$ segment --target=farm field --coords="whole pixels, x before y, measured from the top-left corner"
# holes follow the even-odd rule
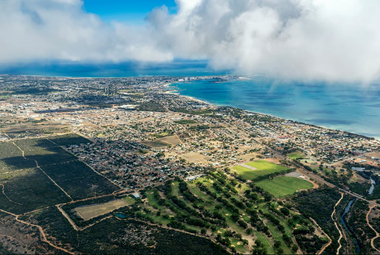
[[[119,188],[113,184],[103,177],[98,175],[82,162],[76,160],[56,165],[51,165],[43,167],[44,171],[55,180],[55,182],[59,185],[74,199],[81,199],[98,195],[102,195],[111,193]]]
[[[261,160],[257,161],[251,162],[245,164],[251,167],[256,168],[256,170],[250,169],[246,167],[242,166],[234,166],[233,168],[237,173],[239,175],[244,179],[248,180],[252,180],[258,177],[263,176],[274,173],[283,172],[289,169],[285,167],[280,165],[278,165],[264,160]]]
[[[297,159],[304,158],[303,154],[302,154],[298,152],[293,152],[295,153],[291,153],[287,155],[289,158],[293,159]]]
[[[31,168],[29,169],[24,169],[12,172],[8,174],[0,174],[0,192],[0,208],[14,213],[22,213],[33,210],[56,204],[70,201],[61,190],[57,187],[37,168]]]
[[[68,135],[57,136],[53,138],[52,138],[48,140],[58,145],[63,146],[70,145],[74,145],[84,143],[91,143],[93,142],[81,136],[74,134],[66,134]]]
[[[64,150],[55,143],[43,138],[22,139],[11,142],[0,142],[0,209],[6,210],[15,213],[22,213],[40,208],[70,201],[72,199],[81,199],[91,197],[98,195],[109,194],[119,189],[118,187],[103,177],[91,170],[88,166],[81,162],[74,156]],[[61,144],[72,144],[78,142],[88,142],[87,139],[74,135],[68,135],[50,138]]]
[[[99,216],[106,214],[122,207],[128,206],[134,204],[134,200],[130,198],[123,198],[121,199],[113,200],[105,203],[92,205],[84,206],[79,207],[75,208],[76,213],[86,221]]]
[[[269,179],[264,180],[256,183],[257,186],[263,188],[263,189],[276,197],[282,197],[293,194],[299,190],[305,190],[313,188],[313,184],[307,181],[297,178],[293,177],[281,176],[282,177],[277,177],[271,180]]]

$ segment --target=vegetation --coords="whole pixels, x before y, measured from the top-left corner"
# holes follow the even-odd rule
[[[299,245],[291,239],[292,233],[295,229],[301,227],[307,229],[312,226],[312,222],[298,215],[302,220],[293,220],[294,225],[287,224],[295,214],[290,207],[283,208],[273,200],[271,195],[261,188],[252,183],[248,185],[228,177],[224,172],[211,170],[207,175],[189,183],[177,178],[174,182],[168,180],[165,185],[155,189],[147,189],[141,192],[143,196],[147,201],[136,205],[131,209],[122,212],[126,215],[131,215],[144,221],[182,230],[199,235],[208,236],[233,252],[237,251],[242,253],[257,252],[280,253],[290,254],[295,252],[293,247]],[[254,250],[250,250],[256,240],[261,245]],[[309,231],[307,234],[300,234],[300,236],[310,235]]]
[[[269,179],[263,180],[259,182],[256,183],[257,186],[263,188],[263,189],[276,197],[281,197],[294,194],[296,191],[301,190],[307,190],[313,188],[313,184],[307,181],[298,178],[282,176],[283,177],[277,177],[271,180]]]
[[[194,120],[177,120],[179,121],[174,121],[175,123],[180,124],[193,124],[198,123]]]
[[[289,169],[283,166],[279,165],[263,160],[258,160],[260,161],[256,161],[245,164],[247,165],[256,168],[256,170],[250,169],[246,167],[242,166],[234,166],[233,169],[236,170],[237,174],[242,178],[245,180],[258,180],[258,177],[265,177],[259,179],[265,179],[271,175],[273,176],[289,171]]]
[[[293,200],[297,209],[301,212],[304,217],[309,218],[313,218],[323,229],[332,239],[332,244],[326,249],[326,253],[335,253],[339,245],[338,244],[337,239],[339,238],[339,234],[335,226],[333,221],[331,219],[331,215],[334,209],[335,204],[341,197],[340,193],[334,189],[325,187],[321,189],[315,190],[309,192],[303,191],[299,193]],[[314,209],[318,207],[318,210]]]
[[[54,143],[46,139],[23,139],[17,140],[16,145],[9,143],[2,143],[0,149],[2,152],[0,160],[0,182],[4,187],[4,193],[0,193],[0,208],[15,213],[21,213],[56,204],[67,202],[73,199],[81,199],[91,197],[96,195],[109,194],[119,188],[103,177],[97,174],[86,165]],[[83,138],[75,135],[55,137],[51,140],[62,144],[75,143],[87,141]],[[25,158],[21,156],[24,151]]]
[[[297,159],[303,159],[304,157],[301,153],[297,152],[293,152],[295,153],[291,153],[287,155],[289,158],[294,160]]]

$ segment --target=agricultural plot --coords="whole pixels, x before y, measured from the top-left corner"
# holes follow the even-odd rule
[[[23,158],[21,152],[13,143],[9,142],[1,142],[0,145],[0,173],[3,172],[13,171],[19,169],[28,168],[32,168],[36,166],[34,162],[32,161],[28,161]]]
[[[46,139],[23,139],[15,141],[15,145],[10,142],[0,142],[0,185],[0,208],[16,213],[25,212],[47,206],[70,201],[70,199],[65,193],[75,200],[111,193],[119,188],[111,182],[96,173],[86,165],[60,147],[56,144]],[[52,139],[61,144],[65,144],[88,141],[85,139],[71,135]],[[21,156],[24,151],[25,158]]]
[[[0,185],[0,208],[15,213],[21,213],[56,204],[70,201],[66,195],[56,186],[38,169],[33,168],[31,169],[25,169],[11,172],[6,175],[2,174],[0,176],[0,182],[3,186]]]
[[[313,184],[307,181],[298,178],[283,176],[279,177],[277,177],[273,179],[269,179],[257,182],[256,185],[262,188],[266,191],[275,196],[276,197],[282,197],[293,194],[299,190],[305,190],[313,188]]]
[[[60,164],[55,165],[51,165],[43,167],[44,171],[55,180],[55,182],[65,190],[74,200],[81,199],[98,195],[110,194],[119,188],[103,177],[98,175],[82,162],[76,160],[71,162]]]
[[[63,146],[74,145],[78,145],[83,143],[88,144],[86,143],[91,143],[93,142],[81,136],[74,134],[68,134],[66,135],[58,136],[54,137],[56,138],[48,139],[52,142],[58,145]]]
[[[279,165],[264,160],[260,160],[258,161],[251,162],[245,164],[247,165],[255,169],[255,170],[247,168],[248,167],[238,166],[234,166],[233,168],[237,173],[239,175],[244,179],[248,180],[252,180],[258,177],[263,176],[274,173],[284,172],[288,170],[286,167]]]
[[[51,164],[57,164],[77,159],[75,157],[68,153],[64,150],[53,143],[45,139],[26,139],[24,140],[20,140],[16,141],[17,146],[19,146],[21,150],[23,150],[26,158],[32,160],[36,160],[40,166]]]

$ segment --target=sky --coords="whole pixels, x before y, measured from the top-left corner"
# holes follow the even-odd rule
[[[143,23],[145,18],[155,7],[165,5],[174,12],[176,5],[174,0],[145,0],[141,1],[123,0],[84,0],[84,5],[83,7],[87,12],[94,13],[100,16],[102,20],[107,21],[112,21],[116,20],[122,22],[131,22],[139,24]]]
[[[108,62],[117,63],[129,61],[136,62],[170,62],[176,59],[207,60],[210,67],[216,70],[227,69],[250,75],[263,75],[275,78],[302,81],[318,81],[358,83],[366,84],[380,79],[380,73],[380,0],[179,0],[141,1],[123,0],[0,0],[0,65],[56,60],[61,61],[101,63]]]

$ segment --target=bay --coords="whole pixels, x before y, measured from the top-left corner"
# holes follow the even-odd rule
[[[309,83],[281,82],[262,77],[256,77],[249,80],[236,80],[220,83],[211,83],[208,81],[196,81],[188,83],[180,83],[172,84],[172,88],[178,91],[179,94],[192,97],[212,104],[235,107],[250,111],[273,115],[278,117],[355,133],[377,138],[380,138],[380,85],[354,85],[319,83]]]

